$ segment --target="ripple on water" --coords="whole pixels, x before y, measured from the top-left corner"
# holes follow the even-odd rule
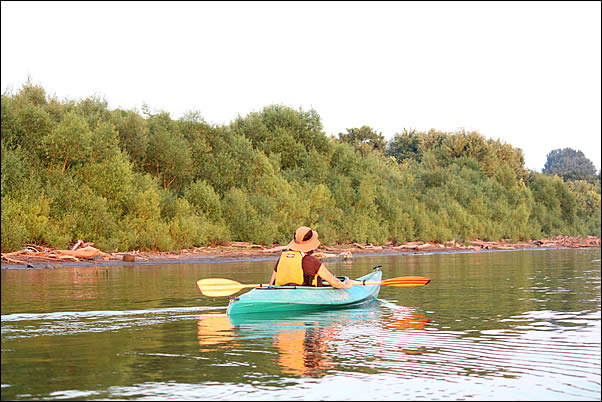
[[[113,331],[136,327],[146,327],[172,321],[178,321],[186,319],[198,319],[198,312],[217,311],[223,311],[225,307],[179,307],[175,308],[117,311],[54,312],[50,313],[16,313],[1,316],[3,339],[26,338],[40,336],[72,335],[78,333],[85,333]]]
[[[390,271],[392,276],[427,270],[432,282],[427,289],[382,290],[381,298],[375,305],[331,312],[301,314],[297,317],[231,320],[225,313],[225,307],[214,307],[217,302],[199,298],[199,304],[213,304],[209,307],[190,307],[141,310],[137,298],[129,294],[125,304],[95,303],[94,311],[35,314],[8,314],[2,316],[2,399],[295,400],[420,400],[600,400],[600,276],[598,255],[585,254],[585,264],[570,265],[566,257],[553,266],[552,253],[510,253],[466,256],[425,256],[406,258]],[[156,295],[174,290],[153,306],[187,305],[180,297],[197,276],[198,271],[188,279],[169,282],[169,286],[153,288]],[[149,281],[163,285],[175,275],[165,269],[156,269],[165,279]],[[56,308],[77,309],[83,305],[58,303]],[[123,307],[125,311],[103,311],[104,306]],[[32,308],[12,311],[44,311],[45,305]],[[146,300],[150,291],[146,289],[138,295]],[[245,282],[254,283],[256,278],[249,275]],[[32,381],[32,378],[47,378],[48,382]],[[19,289],[9,286],[3,280],[3,289]],[[558,256],[574,255],[564,250]],[[139,287],[138,277],[131,289]],[[124,276],[136,273],[124,270]]]

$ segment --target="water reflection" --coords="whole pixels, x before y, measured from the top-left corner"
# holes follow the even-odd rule
[[[281,368],[283,373],[290,374],[295,374],[303,376],[318,377],[324,375],[324,370],[329,367],[333,367],[334,364],[326,353],[329,341],[333,336],[334,328],[324,328],[314,323],[292,323],[290,324],[283,324],[275,331],[273,344],[278,352],[278,363]]]
[[[424,312],[417,312],[403,307],[399,307],[392,310],[392,314],[383,324],[390,328],[401,329],[416,329],[420,330],[424,329],[430,321],[425,316]]]
[[[599,314],[586,312],[570,315],[550,311],[544,316],[528,312],[512,318],[513,323],[506,327],[460,331],[449,330],[439,321],[431,322],[430,313],[400,306],[381,298],[370,305],[341,310],[317,312],[300,315],[273,314],[244,317],[229,317],[225,314],[201,314],[197,323],[199,344],[202,352],[220,349],[240,356],[240,360],[259,359],[251,356],[272,356],[256,368],[257,378],[273,376],[272,364],[276,367],[284,383],[287,376],[305,378],[326,378],[330,374],[354,378],[360,374],[369,375],[378,373],[404,379],[429,381],[434,378],[445,378],[450,385],[464,383],[466,378],[502,381],[529,381],[536,374],[553,377],[575,369],[589,379],[599,365],[594,358],[585,357],[573,358],[575,350],[587,351],[596,349],[594,336],[599,336]],[[590,380],[580,381],[574,380],[572,384],[554,384],[554,392],[575,396],[575,391],[588,395],[596,393]],[[566,332],[556,325],[552,328],[542,327],[542,322],[567,322],[567,318],[572,318],[570,328],[581,320],[588,321],[593,331]],[[540,390],[553,385],[536,383]]]
[[[347,359],[350,351],[345,351],[345,345],[359,336],[372,337],[371,330],[378,329],[382,338],[391,339],[398,330],[424,330],[430,321],[426,319],[424,313],[397,306],[393,309],[382,309],[379,302],[374,302],[367,305],[353,308],[300,314],[259,314],[248,316],[235,316],[229,317],[225,314],[200,314],[197,324],[197,335],[201,353],[206,353],[217,349],[232,350],[241,346],[241,340],[253,340],[253,345],[259,345],[258,339],[263,338],[269,340],[269,347],[276,356],[275,360],[282,373],[315,378],[324,376],[328,371],[337,367],[337,362],[344,354]],[[424,352],[424,345],[406,342],[395,348],[394,353],[417,354]],[[365,344],[367,350],[372,348],[369,344]]]
[[[234,326],[233,326],[225,313],[219,314],[212,313],[214,314],[201,314],[197,323],[197,335],[199,344],[201,347],[200,352],[209,352],[217,348],[232,347],[235,346],[228,343],[234,339],[235,334],[233,330]]]
[[[111,267],[106,275],[94,269],[63,269],[36,271],[2,271],[2,400],[96,399],[259,400],[551,400],[600,400],[600,249],[484,253],[480,254],[364,257],[351,264],[334,263],[333,270],[355,278],[377,263],[386,267],[386,277],[425,275],[433,280],[426,288],[382,287],[378,301],[364,306],[292,316],[274,315],[230,318],[225,314],[227,299],[202,297],[193,283],[201,277],[233,277],[244,283],[259,283],[274,263],[222,264]]]

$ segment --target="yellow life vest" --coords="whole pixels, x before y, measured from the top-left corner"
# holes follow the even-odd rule
[[[282,286],[290,284],[304,285],[304,272],[302,266],[302,261],[305,254],[298,251],[289,250],[281,254],[277,267],[275,283],[276,286]],[[311,286],[318,286],[318,275],[315,275],[312,279]],[[322,286],[320,281],[320,286]]]
[[[303,254],[302,252],[290,250],[282,253],[277,266],[275,285],[278,286],[283,286],[289,284],[303,285],[304,279],[302,264]]]

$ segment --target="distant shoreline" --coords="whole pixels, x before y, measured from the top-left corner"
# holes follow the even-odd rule
[[[3,252],[1,270],[22,270],[53,269],[67,267],[102,267],[140,265],[174,264],[225,263],[231,262],[276,260],[284,248],[279,246],[270,248],[264,246],[238,242],[212,247],[197,247],[176,252],[133,251],[129,252],[105,253],[99,251],[100,255],[90,258],[63,260],[57,260],[46,257],[39,257],[30,252],[15,257],[12,261],[18,259],[21,263],[8,262]],[[562,236],[556,236],[550,239],[513,243],[507,241],[493,242],[474,240],[468,245],[460,245],[456,243],[431,243],[415,242],[398,245],[387,244],[382,246],[364,245],[356,243],[334,247],[322,246],[313,254],[324,262],[351,261],[357,257],[378,256],[471,253],[496,251],[569,249],[574,248],[600,248],[600,239],[592,236],[581,238]]]

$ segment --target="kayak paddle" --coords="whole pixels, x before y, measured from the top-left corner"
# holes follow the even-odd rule
[[[398,287],[406,287],[423,286],[427,285],[430,281],[430,279],[425,277],[398,277],[380,281],[353,281],[353,285],[384,285]]]
[[[209,278],[198,280],[196,283],[198,289],[203,295],[212,297],[229,296],[245,288],[269,287],[267,284],[242,284],[233,280],[220,278]],[[400,287],[426,286],[430,281],[430,279],[425,277],[399,277],[381,281],[352,281],[352,285],[382,285]]]

